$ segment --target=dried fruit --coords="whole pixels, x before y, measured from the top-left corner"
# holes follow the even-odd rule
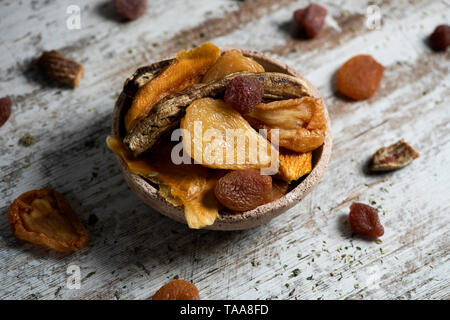
[[[281,178],[285,181],[290,182],[298,179],[306,174],[310,173],[312,169],[312,152],[300,153],[292,151],[282,148],[280,148],[279,153],[279,169],[277,177]]]
[[[271,155],[276,155],[276,152],[267,140],[256,132],[244,118],[236,111],[230,107],[223,101],[210,98],[204,98],[195,101],[187,108],[185,117],[181,121],[181,125],[183,140],[183,146],[188,155],[196,161],[204,166],[216,169],[257,169],[269,167],[273,160]]]
[[[380,222],[377,210],[374,208],[368,205],[360,203],[353,203],[350,207],[349,222],[351,229],[355,232],[364,235],[368,235],[374,237],[381,237],[384,233],[384,229]]]
[[[4,98],[0,98],[0,128],[9,118],[11,113],[11,109],[12,103],[10,98],[8,97],[2,97]]]
[[[184,280],[178,279],[169,282],[163,286],[153,295],[152,300],[200,300],[199,292],[196,286]]]
[[[238,170],[230,172],[218,180],[214,190],[215,195],[221,204],[234,211],[245,211],[253,209],[272,200],[272,180],[271,176],[260,174],[259,170],[248,169],[246,170]]]
[[[355,100],[361,100],[366,99],[373,95],[378,89],[384,73],[384,67],[379,63],[370,55],[358,55],[353,57],[343,64],[338,71],[337,76],[337,89],[344,95]]]
[[[20,239],[41,245],[58,251],[65,252],[76,251],[81,249],[87,241],[88,237],[87,231],[80,221],[67,200],[60,194],[54,190],[50,189],[42,189],[26,192],[13,201],[9,208],[8,217],[11,232]]]
[[[327,9],[317,4],[313,3],[305,8],[294,11],[293,17],[301,29],[305,34],[308,38],[312,38],[316,37],[322,28],[324,24],[327,13]]]
[[[450,26],[448,25],[440,25],[435,28],[434,32],[430,35],[428,40],[430,45],[433,50],[438,51],[442,51],[446,49],[449,45],[450,43]]]
[[[266,104],[263,103],[256,106],[254,110],[245,117],[250,123],[254,127],[258,129],[268,129],[268,139],[275,143],[271,129],[278,129],[278,145],[297,152],[308,152],[317,148],[323,144],[325,136],[326,122],[322,100],[318,98],[307,97],[303,97],[298,99],[291,99],[271,102]]]
[[[147,0],[114,0],[114,4],[116,12],[122,17],[127,20],[134,20],[138,18],[144,14],[147,8]]]
[[[50,51],[44,51],[41,55],[36,62],[37,66],[51,78],[56,80],[70,87],[75,88],[77,87],[83,74],[83,66],[79,63],[69,58],[64,56],[58,52],[54,50]]]
[[[411,146],[402,139],[394,144],[387,147],[383,147],[376,151],[371,160],[369,167],[369,171],[389,171],[398,169],[403,167],[409,164],[415,159],[419,157],[419,153]]]
[[[229,82],[226,88],[224,96],[224,101],[234,108],[237,111],[242,114],[246,114],[252,111],[257,104],[261,102],[264,93],[264,89],[258,79],[242,76],[237,76]]]
[[[242,71],[255,72],[265,72],[264,68],[258,63],[254,60],[248,57],[245,57],[240,51],[236,50],[231,50],[224,53],[217,61],[208,71],[205,75],[202,81],[204,83],[217,80],[222,78],[229,74],[236,72]]]
[[[215,46],[209,42],[189,51],[184,50],[179,52],[175,60],[154,78],[139,89],[125,117],[125,127],[128,132],[142,119],[147,116],[154,105],[167,96],[174,93],[182,90],[200,81],[209,68],[215,63],[219,56],[220,50]]]

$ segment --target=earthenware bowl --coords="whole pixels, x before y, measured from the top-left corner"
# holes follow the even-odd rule
[[[313,152],[313,169],[307,176],[300,179],[297,185],[284,196],[277,200],[261,206],[249,211],[237,213],[224,210],[220,212],[220,216],[213,225],[207,227],[204,229],[219,230],[239,230],[252,228],[265,223],[285,212],[303,199],[318,183],[322,177],[330,158],[332,146],[331,125],[328,113],[325,106],[325,114],[327,121],[327,129],[324,144]],[[158,194],[158,190],[151,183],[139,176],[131,173],[122,159],[116,156],[119,166],[128,185],[144,202],[154,209],[172,219],[182,223],[186,223],[184,215],[183,207],[176,207],[169,203]],[[316,97],[321,97],[319,91],[310,84],[300,73],[279,60],[267,56],[259,52],[229,47],[221,47],[221,53],[234,49],[240,50],[244,55],[252,58],[262,65],[266,71],[275,72],[280,72],[298,77],[307,82]],[[112,135],[120,135],[121,127],[121,123],[123,123],[125,95],[122,91],[115,105],[112,116]]]

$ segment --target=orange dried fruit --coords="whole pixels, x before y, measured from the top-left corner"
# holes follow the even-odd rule
[[[312,169],[312,152],[300,153],[288,150],[283,148],[279,150],[279,171],[277,176],[285,181],[290,182],[298,179],[306,174],[310,173]]]
[[[268,132],[268,138],[272,143],[276,143],[272,136],[271,129],[278,129],[278,145],[297,152],[309,152],[317,148],[323,144],[325,136],[326,125],[326,121],[323,104],[321,98],[305,97],[297,99],[291,99],[258,104],[253,111],[245,116],[252,126],[258,129],[266,129]]]
[[[152,300],[200,300],[199,292],[196,286],[193,284],[184,280],[177,279],[171,281],[164,285],[153,295]]]
[[[239,50],[231,50],[224,53],[208,71],[203,78],[202,82],[204,83],[220,79],[231,73],[242,71],[257,72],[265,72],[264,67],[251,58],[245,57]]]
[[[176,59],[168,66],[164,69],[151,81],[140,87],[133,100],[132,104],[125,117],[125,127],[128,132],[142,119],[147,116],[151,109],[158,101],[171,94],[182,90],[193,84],[200,82],[202,78],[211,66],[215,63],[219,56],[220,49],[208,42],[192,50],[183,50],[178,53]]]
[[[182,120],[180,126],[182,130],[183,140],[183,146],[188,155],[198,163],[204,166],[216,169],[229,169],[233,170],[242,169],[257,169],[270,167],[273,161],[272,157],[276,156],[277,152],[266,139],[255,131],[239,112],[227,105],[224,101],[210,98],[203,98],[194,101],[186,110],[186,114]]]
[[[41,189],[26,192],[13,201],[9,208],[8,214],[8,218],[11,231],[17,238],[44,246],[62,252],[67,252],[80,250],[84,246],[88,239],[87,231],[80,221],[67,200],[60,194],[52,189]]]
[[[344,95],[355,100],[361,100],[366,99],[373,95],[378,89],[382,79],[384,71],[384,67],[379,63],[370,55],[358,55],[353,57],[343,64],[338,71],[337,76],[337,89]]]
[[[218,180],[214,190],[215,195],[221,204],[234,211],[245,211],[253,209],[272,200],[272,180],[271,176],[265,175],[261,175],[259,170],[251,169],[247,169],[245,170],[241,170],[231,171]]]

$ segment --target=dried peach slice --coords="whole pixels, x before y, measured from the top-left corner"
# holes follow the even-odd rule
[[[297,152],[309,152],[317,148],[323,144],[326,127],[326,120],[324,112],[324,107],[320,98],[303,97],[298,99],[291,99],[271,102],[266,104],[262,103],[256,106],[254,110],[245,116],[252,126],[258,129],[268,129],[268,139],[271,140],[271,129],[279,129],[279,141],[278,145]]]
[[[164,285],[153,295],[152,300],[200,300],[199,292],[196,286],[191,283],[184,280],[177,279],[171,281]]]
[[[204,83],[220,79],[231,73],[242,71],[257,72],[265,72],[264,68],[258,63],[254,60],[248,57],[245,57],[240,51],[236,50],[230,50],[232,51],[225,52],[208,71],[203,78],[202,82]]]
[[[300,153],[292,151],[283,148],[279,150],[279,171],[277,176],[285,181],[290,182],[298,179],[304,175],[310,173],[312,169],[312,152]]]
[[[208,42],[194,49],[180,51],[177,55],[176,59],[157,76],[139,89],[133,100],[132,104],[125,117],[125,127],[128,132],[142,119],[147,116],[151,109],[158,101],[171,94],[182,90],[195,83],[200,82],[202,78],[211,66],[215,63],[219,56],[220,49]]]
[[[204,166],[217,169],[255,169],[270,167],[273,161],[272,156],[277,155],[276,151],[266,139],[255,131],[240,113],[228,106],[224,101],[210,98],[203,98],[194,101],[186,110],[185,117],[181,120],[181,124],[183,139],[183,146],[188,155],[196,161]]]
[[[58,251],[65,252],[76,251],[81,249],[87,241],[88,237],[87,231],[80,221],[68,202],[61,194],[52,189],[41,189],[26,192],[13,201],[9,208],[8,217],[11,232],[20,239],[41,245]]]

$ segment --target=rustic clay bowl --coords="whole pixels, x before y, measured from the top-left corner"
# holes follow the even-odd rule
[[[220,216],[213,225],[204,228],[206,229],[217,230],[239,230],[253,228],[269,221],[295,205],[313,189],[319,182],[324,172],[329,161],[332,147],[331,125],[328,113],[325,106],[325,114],[327,121],[327,129],[324,144],[313,152],[313,170],[305,177],[301,178],[296,186],[282,198],[249,211],[237,213],[224,210],[220,212]],[[124,162],[120,157],[116,156],[120,168],[129,187],[146,203],[151,207],[170,218],[182,223],[186,223],[184,215],[183,207],[176,207],[169,203],[158,194],[158,190],[151,183],[139,176],[131,173]],[[234,49],[240,50],[244,55],[252,58],[262,65],[266,71],[279,72],[295,76],[305,81],[310,87],[316,97],[320,97],[319,91],[315,88],[297,71],[278,60],[267,56],[261,53],[253,51],[228,47],[221,47],[221,52],[225,52]],[[120,135],[125,111],[124,106],[126,99],[123,91],[117,101],[112,116],[112,135]]]

